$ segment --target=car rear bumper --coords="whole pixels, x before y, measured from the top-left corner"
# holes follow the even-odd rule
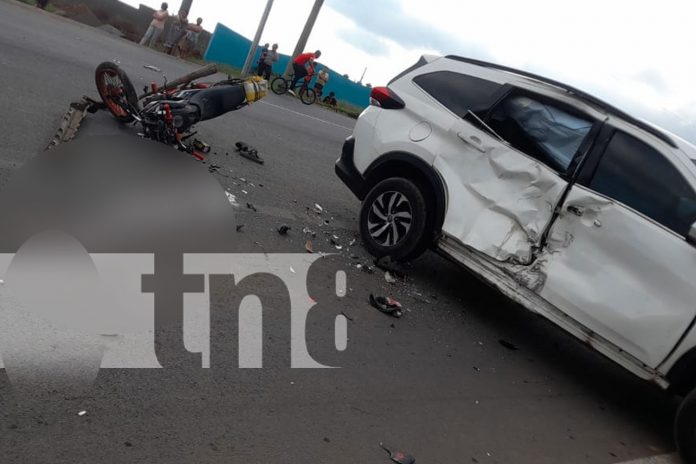
[[[366,194],[367,184],[365,180],[356,168],[354,162],[354,156],[355,140],[352,135],[345,140],[341,154],[335,165],[335,171],[337,175],[358,199],[362,200]]]

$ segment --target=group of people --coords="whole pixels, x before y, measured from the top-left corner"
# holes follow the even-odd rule
[[[188,11],[181,9],[174,19],[164,41],[164,47],[165,53],[172,55],[178,54],[184,56],[192,54],[196,47],[200,35],[203,30],[201,26],[203,19],[198,17],[195,24],[188,22]],[[168,4],[163,2],[160,9],[152,14],[153,18],[145,34],[140,41],[140,45],[154,47],[164,30],[166,22],[169,17]]]
[[[174,19],[164,40],[164,52],[173,55],[177,53],[183,56],[188,56],[194,51],[200,34],[203,30],[202,25],[202,18],[198,18],[195,24],[190,24],[187,19],[188,11],[181,9]],[[324,89],[329,79],[329,74],[323,67],[315,71],[316,61],[321,55],[321,50],[310,53],[304,53],[297,56],[293,61],[294,76],[289,91],[292,95],[300,79],[304,79],[306,86],[310,83],[312,79],[316,74],[314,90],[318,98],[322,97]],[[169,17],[168,4],[163,2],[160,9],[153,13],[151,22],[146,32],[140,41],[140,45],[154,47],[163,32],[167,21]],[[257,75],[269,80],[273,71],[273,64],[279,60],[278,43],[271,46],[267,43],[262,49],[257,66]],[[322,101],[326,104],[336,107],[337,103],[334,92],[330,92]]]

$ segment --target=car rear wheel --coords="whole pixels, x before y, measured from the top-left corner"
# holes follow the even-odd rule
[[[375,185],[363,201],[360,216],[360,231],[366,247],[371,254],[377,257],[389,256],[393,259],[399,261],[407,261],[415,258],[424,252],[427,247],[426,235],[427,209],[425,198],[422,192],[416,184],[407,178],[388,178]]]
[[[678,450],[685,464],[696,464],[696,387],[682,402],[678,410],[675,421],[675,437]]]

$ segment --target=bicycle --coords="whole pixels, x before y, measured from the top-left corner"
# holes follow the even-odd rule
[[[308,86],[311,79],[306,81],[304,77],[291,89],[290,88],[293,77],[292,75],[287,78],[282,75],[279,75],[271,81],[271,90],[278,95],[286,94],[290,90],[294,90],[299,88],[298,94],[303,104],[310,105],[314,104],[316,102],[317,96],[314,90]],[[309,75],[310,79],[313,75]]]

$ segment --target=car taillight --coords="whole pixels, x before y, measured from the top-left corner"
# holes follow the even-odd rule
[[[370,99],[370,104],[386,109],[401,109],[405,107],[405,103],[399,96],[387,87],[374,87],[371,92]]]

